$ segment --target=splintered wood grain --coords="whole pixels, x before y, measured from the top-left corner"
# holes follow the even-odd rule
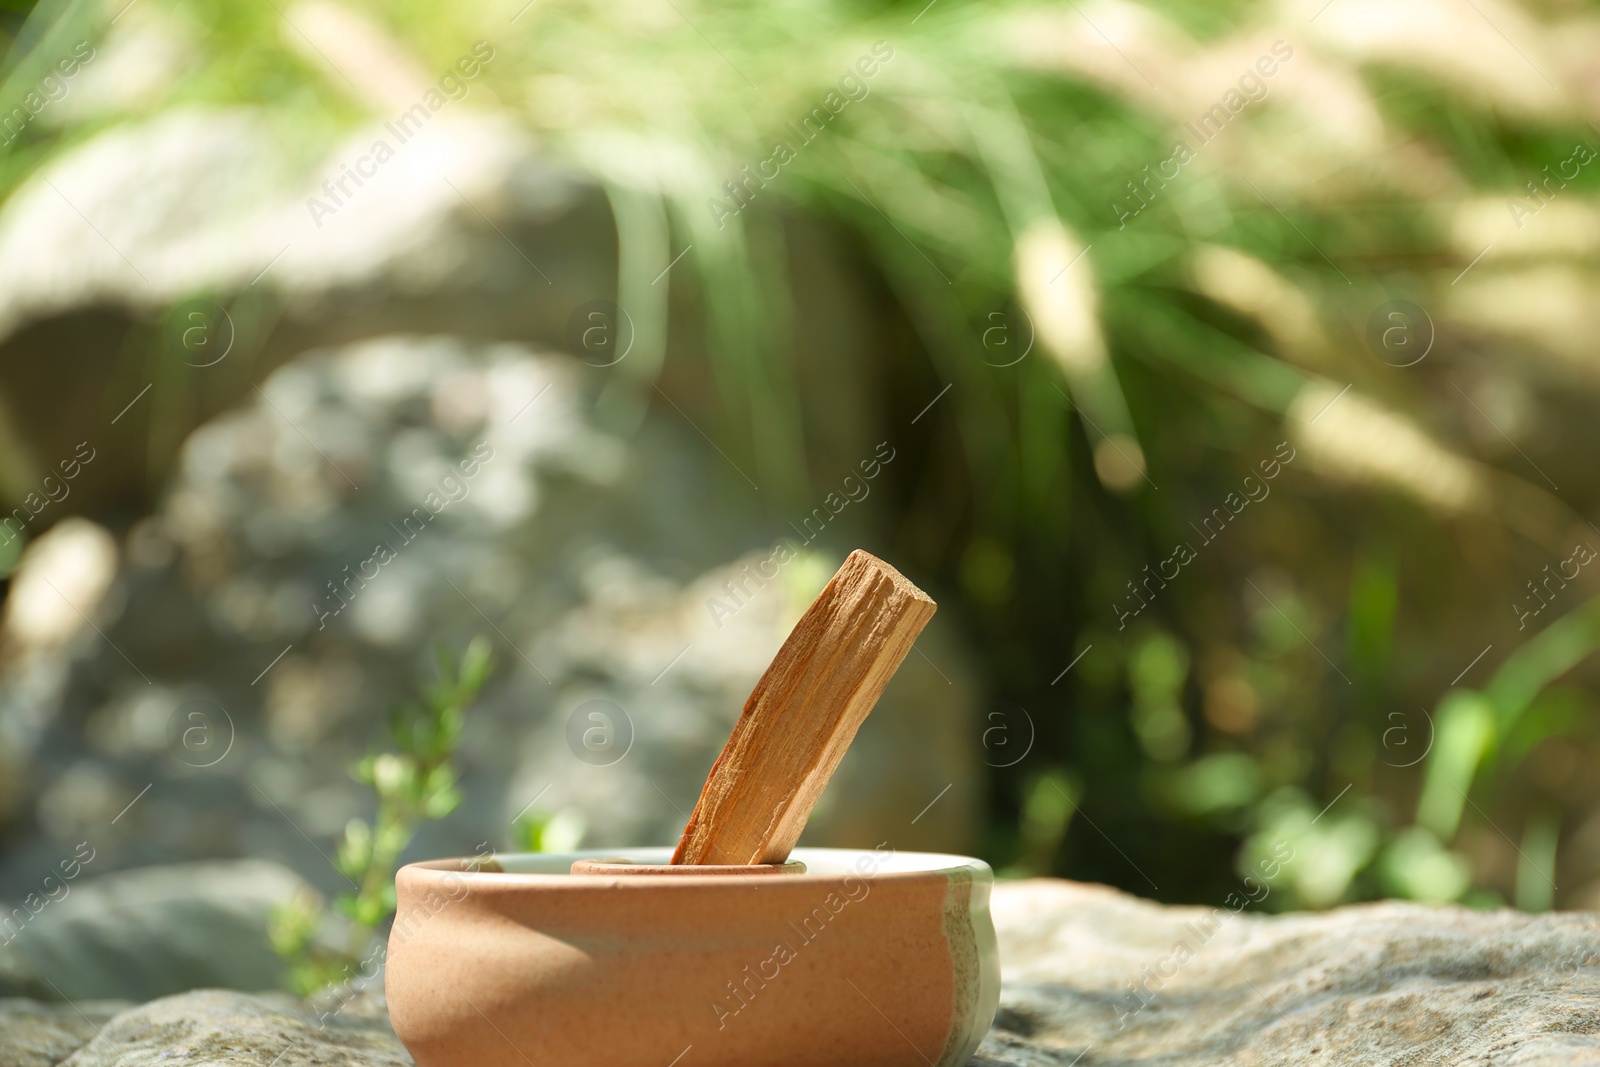
[[[793,629],[756,686],[706,782],[673,857],[673,864],[759,864],[784,862],[797,841],[814,806],[860,726],[936,608],[936,603],[889,564],[861,550],[853,551]]]

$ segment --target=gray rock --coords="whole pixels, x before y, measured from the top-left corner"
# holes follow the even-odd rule
[[[285,970],[266,939],[269,911],[306,886],[305,882],[286,868],[261,860],[234,862],[198,863],[118,872],[95,878],[93,861],[84,866],[82,878],[65,883],[66,895],[39,908],[37,915],[7,907],[5,917],[28,916],[23,924],[6,928],[10,938],[0,946],[0,993],[80,1000],[111,997],[144,1000],[201,986],[224,985],[249,991],[281,988]]]
[[[85,439],[101,452],[73,483],[70,508],[82,514],[145,513],[162,488],[183,438],[201,422],[249,398],[268,371],[323,342],[411,330],[561,341],[569,317],[581,303],[615,292],[612,223],[603,193],[540,155],[502,114],[444,114],[332,218],[312,222],[306,201],[370,145],[378,130],[353,130],[348,140],[311,146],[255,108],[176,107],[90,131],[28,176],[0,204],[0,432],[0,485],[14,505]],[[138,370],[120,354],[132,342],[153,359]],[[61,380],[58,359],[63,348],[75,352],[73,381]],[[111,68],[117,49],[100,58]]]
[[[1366,1067],[1395,1064],[1600,1065],[1600,921],[1588,914],[1541,915],[1387,903],[1272,917],[1205,908],[1158,906],[1107,888],[1047,879],[998,886],[993,901],[1005,977],[1001,1011],[979,1054],[980,1062],[1018,1067],[1130,1065],[1176,1067],[1216,1064]]]
[[[132,1006],[121,1002],[79,1002],[76,1006],[67,1004],[43,1004],[23,999],[0,999],[0,1064],[4,1067],[55,1067],[92,1039],[100,1029],[116,1015]]]
[[[1364,905],[1324,913],[1268,917],[1151,904],[1103,887],[1040,879],[996,886],[993,908],[1001,945],[1004,987],[999,1015],[974,1067],[1197,1067],[1219,1064],[1342,1067],[1445,1064],[1531,1067],[1600,1064],[1600,925],[1591,915],[1533,915],[1399,904]],[[55,1064],[64,1049],[82,1043],[69,1067],[133,1067],[181,1059],[212,1064],[283,1064],[405,1065],[411,1062],[387,1026],[381,998],[368,992],[313,1007],[286,997],[202,991],[155,1001],[105,1021],[106,1007],[82,1004],[84,1018],[66,1008],[0,1001],[0,1064]],[[1127,990],[1141,981],[1151,990],[1141,1010]],[[1179,941],[1190,945],[1187,962],[1171,965]]]
[[[386,1016],[347,1011],[325,1015],[295,999],[280,995],[256,996],[220,990],[202,990],[155,1001],[116,1016],[66,1061],[64,1067],[142,1067],[179,1061],[199,1064],[298,1067],[315,1064],[338,1064],[353,1067],[409,1067],[412,1060],[389,1027]]]
[[[292,150],[292,138],[254,109],[181,108],[106,131],[54,160],[9,196],[0,214],[0,338],[27,323],[93,302],[154,311],[195,292],[240,292],[267,269],[289,308],[308,311],[332,292],[381,283],[399,291],[433,289],[485,254],[509,263],[518,254],[492,233],[504,256],[465,223],[472,202],[502,204],[532,168],[530,145],[510,121],[498,116],[452,115],[428,128],[411,151],[349,199],[332,219],[314,219],[306,204],[328,174],[383,135],[382,126],[357,130],[322,159],[307,160]],[[570,207],[573,190],[546,181],[538,198],[546,211]],[[25,271],[25,250],[48,246],[53,253]],[[83,240],[86,220],[92,224],[101,239]],[[442,156],[455,164],[446,176],[434,161]]]
[[[666,405],[650,386],[656,385],[761,484],[769,504],[783,494],[786,518],[799,518],[884,438],[904,436],[878,358],[902,328],[873,295],[879,282],[852,242],[825,227],[798,227],[784,238],[794,309],[792,329],[770,322],[771,352],[745,354],[760,365],[792,350],[793,368],[771,367],[781,401],[751,412],[722,402],[731,387],[705,349],[708,326],[675,290],[704,253],[697,251],[657,287],[639,282],[667,268],[674,252],[662,240],[660,263],[631,262],[620,292],[614,196],[651,211],[657,193],[632,183],[654,166],[605,184],[538,150],[520,119],[483,101],[444,110],[332,216],[313,219],[308,204],[386,133],[381,123],[333,140],[250,107],[140,106],[134,87],[177,77],[203,47],[183,20],[137,6],[111,30],[99,59],[83,70],[69,100],[44,112],[68,125],[59,145],[0,204],[0,494],[15,505],[85,439],[101,451],[71,486],[72,497],[32,524],[36,534],[64,511],[96,517],[148,514],[166,486],[181,443],[195,427],[241,402],[253,402],[265,374],[315,348],[399,333],[505,339],[545,349],[571,348],[595,301],[624,301],[632,355],[607,370],[613,411]],[[105,75],[115,76],[117,115],[95,113]],[[62,351],[73,353],[73,375],[60,374]]]

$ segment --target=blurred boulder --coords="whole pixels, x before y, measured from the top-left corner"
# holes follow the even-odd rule
[[[117,551],[111,534],[88,520],[71,518],[56,525],[36,541],[25,563],[11,575],[11,587],[4,603],[4,617],[0,630],[5,642],[5,652],[26,659],[32,652],[56,649],[87,626],[86,614],[97,609],[115,574]]]
[[[397,330],[464,330],[475,336],[525,336],[558,342],[574,306],[614,290],[611,221],[605,200],[593,186],[537,155],[514,123],[497,114],[462,107],[443,112],[403,145],[397,156],[358,188],[348,182],[349,165],[387,133],[379,123],[308,151],[304,131],[285,128],[254,108],[179,108],[105,128],[42,166],[0,204],[0,445],[0,499],[19,500],[82,442],[107,453],[74,483],[64,509],[140,507],[159,489],[184,435],[201,421],[249,395],[267,371],[327,338],[343,340]],[[331,218],[310,210],[329,180],[346,182]],[[142,439],[142,447],[110,447]]]
[[[47,998],[144,1000],[200,986],[220,986],[248,990],[276,989],[283,983],[284,967],[266,940],[270,911],[306,884],[282,865],[255,860],[163,866],[93,876],[95,854],[92,848],[76,854],[87,861],[76,865],[83,877],[47,879],[33,897],[5,904],[0,921],[0,995],[24,995]]]
[[[123,518],[147,512],[166,485],[189,432],[255,394],[267,373],[312,349],[399,334],[508,340],[543,349],[575,349],[597,304],[613,308],[614,328],[637,338],[633,356],[610,371],[633,395],[606,399],[618,411],[660,401],[649,389],[657,379],[697,423],[729,399],[706,357],[700,298],[688,262],[666,278],[673,253],[663,243],[660,261],[628,264],[663,279],[657,287],[633,280],[621,295],[614,204],[621,198],[656,203],[652,157],[640,146],[619,153],[611,190],[539,149],[518,119],[470,95],[438,112],[367,179],[353,185],[350,169],[393,133],[380,121],[338,137],[279,121],[267,109],[180,106],[95,129],[26,176],[0,205],[0,500],[14,506],[80,447],[99,450],[59,504],[30,524],[35,534],[64,514]],[[749,427],[755,460],[791,472],[810,459],[830,482],[873,448],[892,399],[876,379],[878,354],[896,345],[899,328],[876,297],[877,280],[839,233],[806,225],[787,235],[795,321],[772,335],[797,368],[783,386],[786,420],[806,404],[826,406],[828,431],[801,441],[792,428]],[[153,12],[135,35],[137,7],[119,29],[129,50],[153,49],[183,28],[151,29],[165,17]]]
[[[346,770],[368,748],[385,744],[385,713],[411,693],[436,641],[459,647],[478,632],[494,641],[499,668],[465,728],[463,808],[419,836],[410,855],[458,854],[522,843],[514,822],[562,820],[566,835],[597,845],[673,842],[753,683],[843,553],[802,545],[776,564],[773,546],[797,531],[763,517],[761,501],[723,460],[676,411],[648,414],[627,435],[605,428],[594,413],[604,379],[579,361],[514,344],[397,335],[308,354],[271,374],[245,404],[206,423],[188,438],[163,507],[122,538],[116,577],[63,642],[24,644],[31,667],[0,675],[0,732],[19,739],[14,760],[37,803],[21,814],[0,892],[28,893],[32,869],[46,869],[81,840],[99,849],[96,871],[222,856],[257,856],[288,864],[329,893],[347,887],[329,859],[348,819],[370,815],[370,798]],[[937,618],[869,718],[812,824],[807,843],[966,850],[975,838],[981,746],[968,660]],[[29,575],[52,542],[41,538],[22,560]]]
[[[92,625],[88,617],[99,613],[117,571],[117,549],[111,533],[86,519],[74,517],[64,520],[38,538],[12,575],[0,619],[0,668],[6,672],[0,714],[0,829],[23,819],[30,779],[26,766],[48,723],[53,693],[59,690],[67,663],[66,646]]]

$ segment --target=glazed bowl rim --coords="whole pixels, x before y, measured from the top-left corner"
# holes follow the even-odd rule
[[[729,885],[730,878],[746,885],[754,882],[790,884],[837,883],[849,877],[914,881],[966,873],[974,882],[988,883],[993,881],[993,869],[981,859],[956,854],[905,852],[889,849],[795,848],[789,858],[806,864],[806,872],[772,878],[742,879],[736,874],[683,875],[671,877],[627,876],[569,873],[573,860],[619,858],[638,863],[667,863],[673,846],[639,847],[577,850],[557,853],[494,853],[490,860],[501,870],[475,869],[480,857],[448,857],[405,864],[398,873],[427,883],[458,879],[485,887],[576,887],[592,885],[643,887],[659,891],[673,887],[688,888]]]

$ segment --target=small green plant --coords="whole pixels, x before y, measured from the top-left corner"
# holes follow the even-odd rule
[[[378,805],[373,823],[354,818],[347,824],[335,863],[356,888],[335,898],[335,906],[349,923],[342,945],[324,935],[326,905],[320,896],[307,892],[298,895],[274,912],[270,933],[273,947],[289,965],[289,985],[302,996],[348,979],[359,970],[377,932],[395,911],[394,876],[400,855],[422,823],[443,818],[458,806],[457,773],[451,761],[460,739],[465,713],[490,675],[492,660],[488,640],[480,635],[469,643],[459,661],[447,646],[436,649],[437,680],[421,684],[417,700],[402,704],[389,717],[393,751],[369,754],[351,768],[352,777],[372,788]]]
[[[588,828],[581,809],[570,807],[553,812],[537,809],[527,812],[517,820],[513,827],[513,842],[525,851],[539,853],[568,852],[579,847]]]

